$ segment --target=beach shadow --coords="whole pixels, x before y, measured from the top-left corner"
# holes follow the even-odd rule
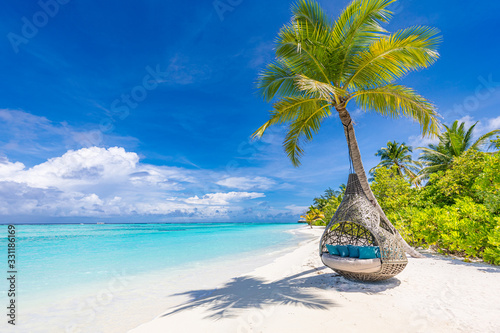
[[[490,267],[492,268],[479,268],[479,270],[487,273],[500,273],[500,268]]]
[[[483,262],[466,262],[462,259],[438,253],[430,253],[426,252],[422,254],[427,258],[446,261],[451,264],[465,266],[474,267],[481,271],[489,273],[500,273],[500,267],[490,264]]]
[[[386,280],[370,282],[372,281],[357,281],[348,279],[334,272],[327,272],[324,274],[308,277],[302,280],[305,285],[310,284],[322,289],[334,289],[339,292],[345,292],[362,293],[370,295],[382,292],[398,287],[402,282],[396,277],[394,277]]]
[[[322,268],[309,270],[275,281],[267,281],[259,277],[247,276],[238,277],[231,280],[219,288],[212,290],[194,290],[172,295],[173,296],[188,296],[190,299],[185,303],[162,315],[163,317],[194,308],[203,305],[208,306],[208,312],[211,313],[205,317],[208,319],[214,319],[229,318],[237,316],[240,310],[252,308],[257,309],[261,309],[265,306],[274,305],[300,305],[312,309],[326,310],[331,307],[336,306],[336,304],[326,297],[319,296],[313,289],[323,289],[316,287],[318,281],[315,280],[319,275],[308,277],[303,276],[322,270]]]

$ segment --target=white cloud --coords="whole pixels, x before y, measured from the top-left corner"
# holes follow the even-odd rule
[[[222,205],[220,206],[228,205],[232,202],[237,202],[246,199],[253,199],[258,198],[265,197],[265,193],[251,192],[230,192],[228,193],[209,193],[200,198],[197,196],[192,197],[185,200],[186,203],[201,205]]]
[[[413,135],[408,138],[408,145],[412,147],[414,151],[418,148],[421,147],[426,147],[430,144],[437,144],[440,142],[439,141],[437,137],[425,137],[418,135]]]
[[[478,121],[471,116],[467,115],[459,119],[458,118],[458,123],[465,123],[465,128],[467,129],[477,123],[476,127],[474,129],[474,140],[478,138],[482,135],[488,132],[495,130],[500,129],[500,116],[495,118],[486,118],[482,120]],[[438,138],[433,138],[418,136],[410,136],[408,140],[409,140],[409,145],[415,149],[419,147],[427,147],[428,144],[438,144],[439,142]],[[446,124],[449,126],[450,124]]]
[[[486,132],[488,132],[494,130],[500,129],[500,116],[495,118],[489,119],[486,122],[486,126],[485,124]]]
[[[468,128],[475,124],[477,122],[469,115],[463,117],[457,120],[459,124],[463,122],[464,124],[465,122],[465,127]],[[476,131],[477,129],[477,124],[476,126]]]
[[[19,162],[12,162],[5,158],[0,158],[0,215],[37,215],[67,217],[76,216],[104,217],[109,216],[154,215],[172,216],[176,218],[215,218],[223,220],[244,209],[245,201],[257,198],[266,197],[264,193],[253,192],[203,193],[206,183],[211,179],[204,170],[193,170],[164,166],[157,166],[140,163],[138,155],[119,147],[106,148],[92,147],[67,152],[59,157],[53,158],[31,168],[26,168],[24,164]],[[218,174],[210,176],[221,179]]]
[[[44,187],[55,186],[59,188],[71,188],[82,185],[115,182],[120,181],[134,171],[139,160],[138,154],[134,153],[126,152],[124,148],[113,147],[108,149],[95,147],[85,148],[75,151],[70,150],[61,157],[50,159],[46,162],[35,166],[25,173],[25,179],[28,184],[37,187]]]
[[[23,170],[24,170],[25,166],[23,163],[19,162],[12,163],[6,159],[0,159],[0,178],[1,180],[3,176],[6,180],[7,179],[14,177],[17,173]]]
[[[477,124],[474,130],[474,138],[476,139],[481,136],[491,131],[500,129],[500,116],[495,118],[485,118],[479,121],[475,120],[473,117],[468,115],[469,116],[465,116],[458,120],[460,123],[464,121],[466,129],[473,125],[477,122]]]
[[[270,178],[257,176],[258,177],[229,177],[219,181],[215,184],[231,188],[235,188],[241,190],[249,190],[253,189],[266,190],[270,188],[271,186],[276,184],[276,182]]]
[[[290,206],[286,206],[285,208],[291,211],[292,214],[297,215],[301,215],[305,213],[306,213],[309,208],[308,206],[302,206],[292,205],[288,205]]]
[[[164,217],[177,221],[183,219],[204,221],[208,218],[219,221],[226,219],[242,221],[246,218],[253,221],[257,219],[288,221],[293,210],[261,204],[252,199],[265,197],[268,189],[306,198],[313,192],[311,186],[318,178],[328,182],[337,169],[331,167],[331,156],[327,152],[331,142],[320,144],[312,154],[321,158],[304,158],[304,165],[299,169],[293,167],[283,152],[282,145],[284,128],[270,129],[262,140],[246,141],[239,145],[232,160],[227,163],[225,170],[207,170],[193,164],[186,168],[154,165],[141,163],[139,155],[123,148],[101,148],[96,146],[134,146],[135,138],[113,137],[89,126],[77,129],[64,122],[60,123],[19,110],[0,110],[0,204],[0,215],[31,215],[35,219],[37,215],[53,217],[93,216],[101,218],[127,216],[131,221],[138,216],[151,216],[157,221]],[[30,156],[25,160],[19,161],[20,156]],[[32,166],[37,160],[42,162]]]
[[[1,121],[10,125],[15,125],[16,129],[17,128],[23,127],[29,130],[36,128],[51,128],[51,122],[45,117],[36,116],[26,112],[19,110],[0,109],[0,119]],[[30,134],[35,134],[34,132]]]

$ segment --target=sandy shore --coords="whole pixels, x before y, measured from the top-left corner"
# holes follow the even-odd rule
[[[56,291],[45,290],[42,284],[36,296],[20,293],[18,300],[18,320],[15,326],[8,324],[6,320],[0,322],[0,332],[98,333],[123,333],[153,319],[164,311],[190,299],[186,296],[178,295],[195,288],[212,290],[226,281],[273,262],[277,258],[295,249],[301,241],[312,239],[312,235],[300,232],[301,226],[297,225],[283,232],[291,234],[288,242],[271,244],[267,247],[248,252],[228,252],[224,255],[209,259],[197,259],[179,266],[162,267],[160,262],[157,269],[136,275],[125,269],[106,272],[99,281],[79,285],[78,288],[63,286]]]
[[[427,254],[425,259],[410,259],[407,268],[395,278],[377,283],[359,283],[350,281],[338,276],[322,264],[317,252],[318,240],[323,230],[304,227],[301,231],[316,237],[302,243],[298,248],[247,274],[232,278],[214,289],[206,288],[193,289],[175,296],[180,302],[174,306],[166,299],[167,308],[158,307],[158,317],[130,331],[132,333],[175,332],[268,332],[277,333],[329,331],[342,332],[500,332],[500,268],[484,264],[472,264],[442,256]]]

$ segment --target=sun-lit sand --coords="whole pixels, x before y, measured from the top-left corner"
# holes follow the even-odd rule
[[[500,268],[491,265],[465,263],[459,260],[439,255],[426,254],[426,259],[410,259],[407,268],[393,279],[376,283],[360,283],[349,281],[337,275],[322,264],[318,255],[318,241],[323,229],[305,227],[300,231],[315,236],[302,243],[298,248],[247,274],[235,277],[214,288],[193,288],[173,297],[180,300],[173,307],[167,298],[163,309],[159,302],[156,318],[130,331],[134,333],[171,332],[325,332],[500,332]]]

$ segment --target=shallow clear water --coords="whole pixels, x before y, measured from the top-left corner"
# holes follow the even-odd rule
[[[257,251],[277,249],[284,246],[290,246],[299,236],[284,231],[296,229],[298,224],[275,224],[202,223],[198,224],[123,224],[87,225],[16,225],[17,250],[18,289],[24,300],[35,299],[44,295],[54,295],[68,289],[83,288],[87,285],[101,282],[117,272],[124,272],[128,275],[148,274],[160,270],[180,268],[190,264],[200,265],[204,261]],[[7,249],[6,237],[1,237],[0,242],[0,249]],[[2,226],[3,232],[7,235],[7,226]],[[3,299],[6,289],[2,288]]]

